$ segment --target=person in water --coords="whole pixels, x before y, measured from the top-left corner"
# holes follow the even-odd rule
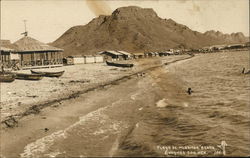
[[[245,66],[242,71],[242,74],[246,73],[245,72]]]
[[[242,74],[250,74],[250,70],[246,71],[245,70],[245,66],[242,71]]]
[[[187,92],[190,96],[193,92],[191,88],[188,88]]]

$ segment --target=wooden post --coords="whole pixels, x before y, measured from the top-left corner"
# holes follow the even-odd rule
[[[52,65],[54,65],[54,54],[55,53],[51,52],[51,57]]]
[[[48,61],[49,66],[50,64],[50,52],[47,52],[48,56],[47,55],[48,59],[47,58]]]
[[[58,64],[58,53],[56,51],[55,53],[56,65]]]
[[[37,53],[33,52],[33,56],[34,66],[36,66],[36,54]]]
[[[61,64],[61,52],[59,50],[58,55],[58,63]]]
[[[10,54],[8,56],[8,61],[9,67],[11,62]]]
[[[23,54],[21,52],[20,56],[21,54],[21,60],[20,63],[21,61],[21,66],[23,66]]]
[[[63,64],[63,59],[62,52],[60,52],[60,64]]]
[[[55,66],[57,63],[57,52],[54,52],[55,62]]]
[[[34,55],[35,65],[35,67],[37,63],[36,59],[37,61],[36,57],[37,55],[34,51]]]
[[[52,54],[53,53],[49,52],[49,63],[51,66],[52,62]]]
[[[30,63],[31,67],[33,63],[33,59],[34,57],[32,51],[30,54]]]
[[[57,56],[57,64],[59,64],[60,57],[60,53],[59,55],[60,52],[56,52]]]
[[[42,67],[44,64],[44,55],[45,54],[41,53],[41,57]]]

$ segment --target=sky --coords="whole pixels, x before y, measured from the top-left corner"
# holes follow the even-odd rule
[[[94,18],[101,14],[110,15],[116,8],[126,6],[137,6],[145,8],[153,8],[158,15],[165,20],[170,18],[177,22],[185,25],[192,29],[200,32],[204,32],[208,30],[217,30],[225,33],[242,32],[247,36],[249,36],[249,0],[1,0],[1,39],[6,39],[11,40],[12,43],[23,37],[20,33],[24,32],[24,24],[23,20],[27,20],[26,24],[29,36],[46,43],[53,42],[58,38],[66,31],[70,28],[77,25],[84,25],[91,21]]]

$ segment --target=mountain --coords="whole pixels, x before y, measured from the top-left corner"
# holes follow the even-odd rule
[[[210,31],[203,33],[192,30],[186,26],[178,23],[171,19],[163,19],[159,17],[153,9],[143,8],[132,6],[128,7],[117,8],[110,16],[106,16],[102,15],[90,21],[87,25],[75,26],[66,31],[62,36],[52,43],[53,46],[65,49],[65,56],[70,55],[75,55],[94,54],[97,52],[105,50],[124,50],[130,52],[161,51],[171,48],[198,48],[209,45],[229,43],[236,43],[245,42],[245,37],[242,33],[224,34],[220,32]]]
[[[222,32],[211,30],[212,31],[208,31],[204,33],[204,35],[212,38],[213,39],[221,41],[225,43],[243,43],[247,41],[247,37],[245,37],[243,33],[239,32],[230,34],[223,34]]]

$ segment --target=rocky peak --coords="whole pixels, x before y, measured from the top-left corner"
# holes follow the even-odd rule
[[[246,39],[242,33],[224,34],[218,31],[211,30],[203,34],[190,29],[186,26],[178,23],[171,19],[162,19],[157,16],[156,12],[151,9],[132,6],[128,7],[122,7],[115,10],[111,15],[107,16],[102,15],[94,19],[86,25],[82,26],[74,26],[66,32],[58,39],[52,45],[64,49],[66,55],[91,54],[104,50],[117,50],[115,49],[124,50],[130,52],[136,52],[153,51],[166,50],[172,48],[198,48],[209,45],[231,43],[235,43],[244,42]]]
[[[113,12],[111,16],[112,16],[113,19],[121,19],[138,18],[153,18],[158,17],[156,13],[153,9],[149,8],[142,8],[134,6],[131,6],[127,7],[122,7],[117,9]]]

